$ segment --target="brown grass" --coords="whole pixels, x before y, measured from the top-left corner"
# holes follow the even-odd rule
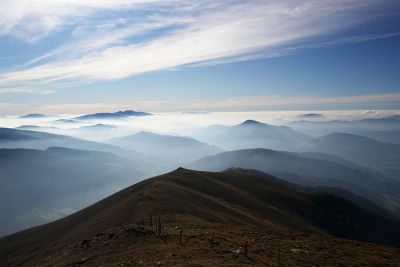
[[[234,171],[227,173],[198,172],[182,169],[173,172],[141,182],[117,193],[85,209],[60,220],[44,225],[26,230],[0,239],[0,266],[72,266],[76,265],[107,266],[164,265],[177,266],[181,265],[190,266],[242,266],[246,265],[289,266],[399,266],[400,258],[400,249],[380,245],[337,238],[327,235],[331,229],[336,230],[335,223],[339,221],[346,231],[348,226],[359,225],[348,235],[356,233],[358,238],[377,238],[387,242],[398,241],[396,232],[390,230],[398,229],[392,222],[360,209],[350,202],[324,195],[304,192],[284,185],[264,177],[255,176],[244,171]],[[140,234],[135,230],[137,221],[146,220],[150,214],[155,218],[160,216],[164,227],[160,237],[149,233]],[[182,242],[183,246],[178,245],[179,232],[176,227],[184,227]],[[243,256],[243,245],[248,241],[248,258]],[[214,232],[215,237],[214,248],[210,249],[209,239]],[[235,257],[237,249],[241,254]],[[363,232],[371,236],[363,236]],[[150,230],[148,224],[145,230]]]
[[[281,266],[399,266],[400,260],[400,249],[362,242],[341,239],[326,235],[319,235],[286,231],[277,231],[273,228],[251,229],[243,227],[212,224],[200,225],[183,225],[184,231],[181,245],[179,245],[179,229],[180,225],[170,224],[165,226],[160,237],[156,234],[137,235],[133,233],[128,233],[127,229],[137,227],[133,225],[109,229],[102,236],[90,238],[90,247],[83,247],[79,243],[71,245],[64,250],[50,253],[28,264],[42,266],[73,266],[77,265],[98,266],[236,266],[278,266],[279,262]],[[210,249],[209,242],[214,232],[215,238],[213,249]],[[244,247],[246,240],[248,244],[248,257],[244,257]],[[149,224],[144,228],[150,230]],[[107,237],[112,233],[113,238]]]

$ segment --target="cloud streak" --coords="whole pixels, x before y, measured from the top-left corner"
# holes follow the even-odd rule
[[[80,1],[65,0],[59,1],[41,0],[21,1],[23,0],[3,1],[0,7],[0,35],[13,35],[31,42],[35,42],[57,30],[67,27],[72,27],[71,36],[72,40],[62,44],[57,48],[28,62],[22,67],[6,72],[0,73],[0,87],[24,87],[31,85],[45,87],[67,86],[71,84],[109,80],[117,80],[152,71],[173,69],[182,67],[208,65],[276,56],[294,52],[298,49],[361,41],[380,37],[372,33],[358,37],[336,38],[336,34],[349,30],[356,26],[365,25],[380,18],[387,10],[395,6],[396,1],[374,1],[370,0],[302,1],[208,1],[158,0]],[[123,11],[127,14],[117,19],[110,19],[114,13]],[[98,13],[104,13],[110,16],[104,19]],[[379,35],[381,38],[398,34]],[[7,3],[10,7],[2,8]]]
[[[67,104],[45,105],[39,106],[29,112],[47,113],[51,114],[72,113],[78,114],[98,112],[113,112],[118,110],[130,109],[153,112],[169,112],[192,111],[260,111],[273,110],[277,108],[281,110],[304,110],[311,110],[315,107],[325,106],[334,109],[335,105],[358,104],[383,103],[393,103],[400,102],[400,93],[398,94],[387,94],[365,95],[342,97],[314,97],[296,96],[298,97],[270,96],[240,97],[210,101],[203,101],[185,100],[177,101],[165,100],[143,101],[135,101],[123,103],[73,103]]]
[[[54,93],[54,91],[50,90],[44,90],[37,88],[33,88],[22,87],[18,88],[0,88],[0,95],[2,94],[17,93],[21,93],[38,94],[45,95]]]

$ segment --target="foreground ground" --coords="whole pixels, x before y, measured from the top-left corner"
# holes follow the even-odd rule
[[[247,229],[235,226],[229,227],[221,225],[184,225],[180,245],[180,225],[168,225],[162,226],[162,231],[159,236],[153,223],[152,227],[147,223],[143,225],[132,225],[116,228],[97,234],[92,238],[71,245],[63,251],[51,252],[29,264],[41,266],[199,266],[244,266],[248,265],[263,266],[400,266],[400,249],[380,245],[337,238],[327,235],[319,235],[264,228],[260,229]],[[247,240],[247,258],[244,254]]]

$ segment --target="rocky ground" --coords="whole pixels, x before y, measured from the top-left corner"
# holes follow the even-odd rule
[[[317,266],[400,266],[400,249],[370,243],[360,242],[337,238],[327,235],[320,235],[292,232],[286,230],[278,231],[274,228],[248,229],[239,226],[209,225],[162,225],[160,235],[155,226],[136,224],[117,228],[113,228],[98,234],[90,239],[83,240],[75,244],[71,244],[65,251],[49,253],[43,257],[28,264],[42,266],[204,266]],[[183,230],[180,238],[181,226]],[[246,254],[246,241],[247,243],[247,257]]]

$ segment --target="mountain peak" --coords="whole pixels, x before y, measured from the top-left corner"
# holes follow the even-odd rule
[[[178,167],[175,171],[172,172],[180,172],[189,171],[189,170],[182,167]]]
[[[263,124],[263,123],[253,120],[247,120],[242,123],[239,125],[259,125]]]

